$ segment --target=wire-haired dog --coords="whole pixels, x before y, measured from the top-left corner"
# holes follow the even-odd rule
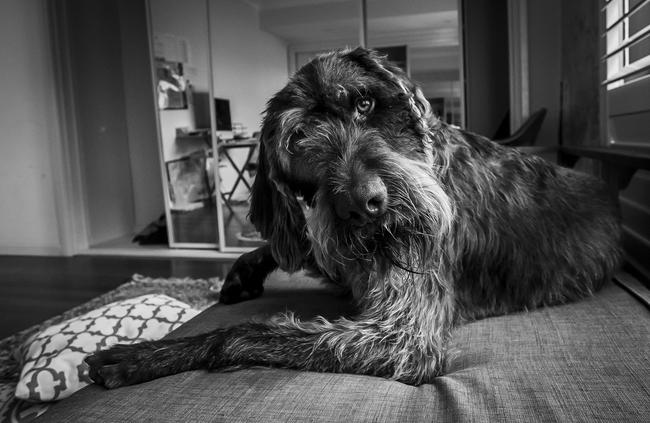
[[[92,379],[109,388],[136,383],[174,373],[198,368],[217,369],[234,366],[265,365],[325,372],[346,372],[381,376],[413,384],[428,382],[443,371],[448,343],[453,326],[463,321],[575,300],[591,294],[610,278],[619,261],[619,226],[616,205],[603,184],[592,177],[565,169],[437,121],[420,89],[400,70],[373,52],[362,48],[324,54],[303,67],[269,102],[263,124],[259,168],[252,192],[251,219],[270,245],[241,256],[233,266],[222,291],[222,302],[232,302],[262,294],[262,280],[277,267],[292,272],[304,267],[315,268],[332,281],[350,287],[360,308],[355,319],[299,321],[288,313],[266,322],[251,322],[189,338],[117,346],[87,358]]]

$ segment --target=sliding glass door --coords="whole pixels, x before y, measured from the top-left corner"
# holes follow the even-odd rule
[[[212,123],[205,116],[210,116],[211,80],[210,66],[209,23],[207,17],[208,6],[205,0],[187,0],[180,2],[173,0],[156,0],[149,2],[149,11],[151,35],[153,76],[159,131],[160,160],[165,196],[169,243],[171,247],[216,249],[220,244],[217,214],[216,182],[214,176],[214,156]]]
[[[426,96],[441,119],[453,124],[460,124],[462,120],[460,69],[460,51],[457,1],[428,1],[396,2],[389,0],[331,0],[302,2],[253,0],[151,0],[149,6],[162,170],[164,179],[170,243],[171,247],[217,248],[225,252],[245,251],[265,243],[248,220],[251,189],[257,170],[262,116],[268,99],[285,85],[291,74],[318,54],[330,50],[365,45],[379,50],[421,84]]]

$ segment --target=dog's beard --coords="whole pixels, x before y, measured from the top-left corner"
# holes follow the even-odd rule
[[[413,275],[438,270],[431,268],[445,261],[442,256],[454,218],[455,212],[449,198],[440,185],[431,165],[399,156],[383,157],[385,173],[379,172],[387,188],[389,198],[388,209],[384,216],[366,225],[359,227],[337,217],[327,193],[321,190],[315,195],[314,206],[306,216],[308,231],[314,257],[321,270],[333,280],[354,284],[358,281],[346,281],[345,274],[352,274],[357,279],[360,275],[382,275],[395,274],[389,270],[400,270]]]

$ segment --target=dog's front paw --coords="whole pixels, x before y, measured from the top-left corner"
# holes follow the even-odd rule
[[[153,374],[152,357],[153,350],[145,344],[123,345],[118,345],[114,346],[109,349],[98,352],[88,356],[84,360],[89,366],[89,377],[96,383],[110,389],[139,383],[159,377]]]
[[[226,304],[231,304],[258,297],[264,292],[264,288],[263,284],[268,274],[274,270],[277,266],[271,255],[269,247],[263,247],[242,255],[235,262],[226,277],[222,288],[220,292],[220,302]]]
[[[232,304],[258,297],[262,294],[264,289],[263,284],[263,280],[253,280],[252,273],[244,269],[233,269],[228,273],[223,286],[220,292],[219,302],[226,304]]]

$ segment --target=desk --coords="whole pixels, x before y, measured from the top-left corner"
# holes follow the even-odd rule
[[[223,155],[237,172],[237,178],[232,189],[228,194],[228,199],[230,199],[234,191],[240,183],[244,183],[249,190],[251,188],[248,182],[243,175],[254,156],[257,147],[260,141],[256,138],[249,138],[240,140],[227,140],[229,141],[218,140],[217,147],[218,154]],[[197,142],[205,144],[203,149],[209,157],[212,156],[212,141],[209,132],[197,132],[190,134],[180,134],[176,136],[176,142],[179,143]],[[245,162],[241,167],[237,165],[230,153],[235,149],[241,149],[243,148],[249,149]]]
[[[232,186],[230,191],[224,192],[220,190],[223,199],[228,207],[231,207],[228,203],[232,198],[232,197],[240,183],[243,183],[250,192],[251,190],[251,186],[244,176],[244,172],[248,169],[249,164],[250,164],[259,143],[258,139],[247,139],[228,142],[221,142],[217,144],[217,149],[219,156],[223,155],[228,161],[235,171],[237,175],[235,181]],[[231,156],[231,152],[237,149],[248,149],[246,159],[242,166],[238,166]]]
[[[250,193],[251,185],[245,177],[245,173],[248,169],[255,155],[259,140],[255,138],[248,138],[248,139],[224,141],[219,140],[217,144],[217,161],[222,157],[226,159],[235,172],[235,179],[229,191],[222,191],[223,184],[219,187],[219,191],[224,203],[229,210],[234,213],[231,207],[230,203],[239,185],[243,183]],[[211,145],[211,137],[209,131],[198,131],[191,134],[181,134],[176,136],[176,142],[184,143],[191,142],[199,142],[206,145],[203,149],[208,157],[213,157]],[[232,152],[239,149],[247,149],[246,158],[242,165],[238,165],[236,160],[233,157]]]

